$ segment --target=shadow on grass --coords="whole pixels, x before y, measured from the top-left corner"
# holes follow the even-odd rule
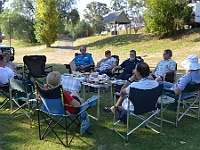
[[[97,46],[95,47],[102,48],[105,44],[109,45],[122,46],[130,43],[137,42],[148,41],[152,39],[153,37],[153,35],[136,34],[128,34],[126,35],[120,35],[114,36],[110,36],[104,39],[96,41],[92,43],[85,45],[88,47],[92,47]],[[76,47],[75,48],[76,50],[81,46],[79,45]]]

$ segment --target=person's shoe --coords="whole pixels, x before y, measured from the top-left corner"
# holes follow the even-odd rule
[[[108,113],[112,115],[114,114],[111,110],[110,108],[106,107],[105,106],[103,110]]]

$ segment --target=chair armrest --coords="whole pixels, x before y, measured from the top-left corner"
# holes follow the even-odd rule
[[[64,64],[67,69],[70,69],[70,64]]]
[[[48,73],[49,72],[52,72],[53,71],[53,67],[52,66],[49,66],[45,67],[45,69],[49,69]]]
[[[128,96],[126,95],[124,95],[118,92],[116,92],[115,95],[118,96],[125,98],[124,99],[128,98]]]

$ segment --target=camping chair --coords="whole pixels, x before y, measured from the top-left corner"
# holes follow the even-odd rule
[[[2,101],[4,102],[1,102],[0,109],[9,102],[10,98],[9,92],[9,88],[8,84],[3,84],[5,85],[0,85],[0,95],[2,95],[4,97],[6,98]]]
[[[128,142],[128,136],[144,124],[146,124],[146,127],[151,129],[156,132],[159,133],[158,131],[148,125],[148,123],[155,126],[160,128],[160,132],[162,132],[162,118],[160,124],[160,125],[155,123],[149,120],[152,118],[157,114],[161,111],[160,110],[157,106],[157,101],[160,96],[161,98],[161,102],[162,104],[163,85],[159,85],[158,87],[151,89],[144,90],[142,89],[131,88],[129,96],[122,96],[126,99],[128,99],[128,103],[127,118],[126,136],[122,135],[119,131],[118,133],[116,126],[120,123],[120,120],[116,121],[115,122],[116,117],[115,116],[116,112],[115,110],[114,117],[114,124],[113,122],[114,131],[124,139]],[[130,120],[130,116],[133,116],[142,120],[142,122],[134,128],[131,130],[129,130]],[[134,107],[134,111],[130,111],[130,103],[131,101]],[[147,114],[148,116],[149,117],[145,117],[144,114]],[[162,110],[161,112],[161,117],[162,115]],[[148,113],[151,112],[151,114]]]
[[[163,119],[163,121],[173,124],[177,127],[178,125],[178,123],[185,115],[190,117],[195,118],[199,120],[200,116],[200,105],[199,101],[200,99],[200,95],[198,91],[200,90],[200,84],[193,84],[195,85],[188,84],[182,92],[178,95],[175,94],[173,90],[164,89],[164,95],[166,95],[171,98],[175,99],[174,103],[171,104],[172,107],[177,109],[171,109],[171,107],[167,108],[167,109],[171,110],[175,110],[176,112],[176,119],[174,123],[174,121],[166,120],[168,119]],[[189,93],[191,92],[195,92],[197,93],[193,96],[189,97],[186,99],[182,99],[182,95],[186,94],[184,93]],[[163,99],[163,106],[165,110],[165,103]]]
[[[64,64],[69,73],[72,74],[72,73],[71,69],[70,64]],[[90,66],[90,71],[94,70],[95,65],[91,65],[93,66]],[[75,57],[82,54],[79,53],[75,53]],[[89,53],[87,53],[90,55],[93,55]]]
[[[25,78],[29,79],[31,78],[35,81],[37,81],[42,84],[44,83],[46,77],[50,71],[51,73],[53,69],[53,67],[51,66],[46,67],[45,62],[46,64],[46,56],[44,55],[28,55],[30,56],[25,56],[23,57],[24,67],[24,74]],[[42,79],[40,78],[45,79],[41,81],[38,79]]]
[[[177,69],[177,65],[176,63],[176,67],[174,72],[172,72],[168,73],[164,76],[163,81],[165,81],[173,83],[176,81],[176,73]]]
[[[90,107],[92,107],[96,105],[96,99],[99,97],[92,97],[85,102],[85,103],[81,105],[79,114],[70,114],[69,112],[65,111],[64,105],[66,106],[67,104],[63,104],[63,90],[62,85],[59,86],[53,89],[48,90],[44,90],[40,88],[38,84],[36,83],[37,88],[37,92],[44,105],[43,107],[37,109],[38,113],[39,135],[40,140],[42,140],[48,135],[49,135],[52,131],[62,144],[65,147],[70,145],[74,137],[78,130],[79,128],[80,130],[80,134],[82,134],[87,131],[87,130],[90,126],[90,122],[86,110]],[[64,142],[58,134],[58,127],[59,127],[65,131],[66,142]],[[71,133],[71,137],[70,140],[68,134],[70,126],[75,128],[73,133]],[[43,121],[46,125],[46,127],[43,131],[41,122]],[[71,107],[73,106],[69,105],[67,106]],[[76,124],[76,129],[75,127]]]
[[[29,119],[30,123],[30,127],[32,127],[31,109],[33,103],[36,102],[35,98],[36,98],[35,94],[32,92],[34,92],[34,88],[32,84],[29,83],[29,81],[24,81],[16,79],[9,79],[9,83],[10,99],[12,100],[11,107],[11,111],[13,112],[9,113],[12,115],[16,113],[20,110],[22,111],[22,114],[18,114],[15,116],[12,117],[17,118],[23,115],[24,115]],[[17,107],[14,111],[13,108],[13,102]],[[26,105],[28,108],[28,110],[26,110]]]

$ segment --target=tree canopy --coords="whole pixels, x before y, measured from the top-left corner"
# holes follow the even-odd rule
[[[57,9],[57,2],[54,0],[36,0],[36,8],[35,15],[36,19],[35,26],[35,33],[37,40],[41,43],[47,44],[46,45],[47,47],[51,47],[49,46],[54,43],[57,37],[58,25],[58,14],[59,16]]]
[[[180,27],[184,26],[185,22],[187,22],[189,17],[191,17],[192,10],[193,9],[188,6],[186,1],[169,0],[165,1],[157,0],[146,0],[146,7],[147,9],[145,14],[146,26],[147,31],[151,32],[157,35],[161,35],[166,34],[170,35],[176,32]]]
[[[106,4],[98,2],[90,2],[92,3],[87,4],[85,11],[84,9],[85,14],[84,15],[85,19],[86,19],[91,23],[95,33],[100,33],[102,30],[103,26],[102,22],[105,17],[105,15],[107,15],[109,11],[109,9]]]

